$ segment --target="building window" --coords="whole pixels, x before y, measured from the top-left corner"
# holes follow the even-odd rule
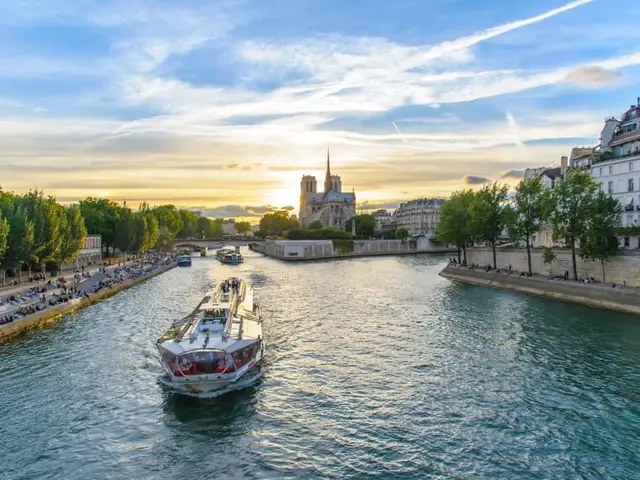
[[[633,166],[634,168],[633,162],[629,162],[629,171],[633,171]]]
[[[609,166],[609,174],[613,174],[613,166]]]
[[[609,181],[608,184],[608,192],[609,194],[613,194],[613,181]]]
[[[634,180],[635,179],[632,178],[628,179],[628,190],[629,192],[633,192],[634,190]]]
[[[602,174],[602,169],[600,166],[598,169],[598,176],[601,176]]]

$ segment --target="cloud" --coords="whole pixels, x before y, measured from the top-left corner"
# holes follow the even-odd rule
[[[502,179],[520,179],[524,177],[524,170],[513,170],[513,169],[505,172],[501,174],[499,178]]]
[[[462,182],[466,185],[480,185],[488,183],[492,181],[488,178],[480,176],[467,175],[463,177]]]
[[[265,214],[283,209],[289,211],[295,210],[293,206],[288,206],[280,208],[270,205],[224,205],[213,208],[206,208],[203,212],[205,216],[213,218],[261,217]]]
[[[607,69],[597,66],[582,66],[576,68],[569,72],[565,78],[566,82],[586,87],[593,88],[601,87],[616,82],[621,78],[621,74],[616,71]]]

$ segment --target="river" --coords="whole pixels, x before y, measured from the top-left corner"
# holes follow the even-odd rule
[[[639,478],[640,457],[640,318],[480,287],[455,284],[436,275],[446,260],[440,256],[387,257],[289,265],[248,251],[241,267],[221,266],[212,258],[194,258],[192,268],[177,268],[71,316],[49,328],[28,333],[0,347],[0,480],[74,479],[351,478],[463,478],[486,479],[590,478],[619,479]],[[234,273],[252,282],[263,307],[268,357],[260,378],[251,386],[216,398],[203,399],[176,395],[162,383],[162,372],[155,359],[155,340],[173,320],[190,312],[210,284]]]

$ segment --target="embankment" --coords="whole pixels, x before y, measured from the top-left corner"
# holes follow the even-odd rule
[[[90,295],[89,298],[80,299],[76,299],[51,307],[8,324],[0,325],[0,342],[4,341],[13,337],[24,331],[46,325],[55,321],[70,313],[89,306],[123,291],[174,268],[177,264],[172,264],[154,271],[144,276],[118,284],[112,287],[103,289],[96,293]]]
[[[610,286],[595,284],[587,284],[569,281],[551,281],[541,277],[534,277],[530,278],[462,268],[447,266],[440,272],[441,276],[453,280],[471,284],[507,289],[524,293],[601,308],[636,314],[640,314],[640,292],[633,288],[618,289]]]

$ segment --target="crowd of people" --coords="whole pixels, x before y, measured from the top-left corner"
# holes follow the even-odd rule
[[[43,275],[32,278],[37,284],[22,293],[11,294],[5,298],[0,297],[0,325],[10,323],[47,308],[77,299],[87,298],[105,288],[111,288],[119,284],[145,276],[176,261],[176,255],[148,253],[128,264],[119,262],[110,271],[109,267],[110,263],[106,263],[99,267],[98,272],[93,274],[83,269],[75,274],[69,281],[62,276],[55,280],[50,280],[45,283]],[[89,281],[97,275],[101,277],[98,281]],[[80,288],[81,283],[87,284]]]

